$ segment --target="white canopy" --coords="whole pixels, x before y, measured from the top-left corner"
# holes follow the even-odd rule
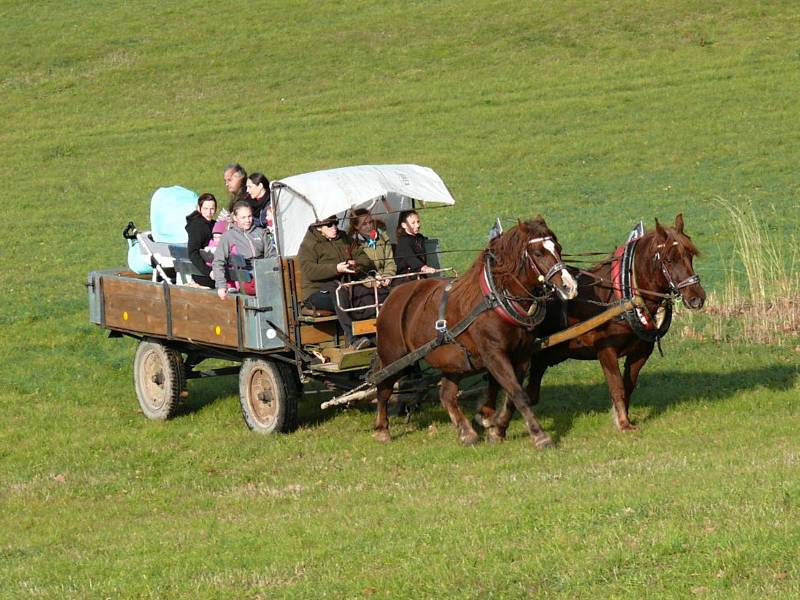
[[[282,256],[295,256],[308,228],[315,221],[335,214],[340,218],[340,226],[344,225],[348,210],[367,207],[375,217],[383,220],[392,236],[397,224],[397,212],[412,208],[412,199],[424,204],[429,203],[452,205],[455,201],[441,178],[430,168],[410,164],[400,165],[374,165],[354,166],[320,171],[288,177],[272,183],[273,201],[276,211],[276,223]]]

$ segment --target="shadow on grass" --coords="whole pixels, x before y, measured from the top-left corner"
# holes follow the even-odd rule
[[[796,368],[782,365],[771,365],[767,367],[719,373],[697,372],[685,370],[673,370],[643,374],[631,400],[631,407],[634,417],[634,424],[642,425],[659,417],[669,407],[700,400],[716,401],[728,398],[738,391],[759,388],[775,391],[791,389],[797,376]],[[610,420],[612,406],[606,382],[590,385],[574,384],[546,385],[547,376],[545,374],[541,403],[534,408],[537,414],[551,417],[554,423],[549,432],[556,441],[570,431],[576,418],[585,414],[608,412]],[[650,408],[646,415],[639,419],[635,419],[637,408]]]
[[[648,408],[647,415],[633,422],[640,425],[658,418],[669,407],[702,399],[713,401],[725,399],[739,391],[761,387],[774,392],[793,388],[797,372],[795,368],[782,365],[771,365],[763,368],[716,373],[675,370],[643,374],[631,402],[634,417],[638,408]],[[586,414],[608,413],[610,421],[611,402],[605,383],[548,385],[545,375],[541,402],[533,408],[537,416],[551,418],[553,424],[547,428],[555,442],[568,434],[577,418]],[[431,394],[426,402],[412,410],[409,424],[405,424],[405,416],[395,414],[391,417],[392,436],[396,438],[422,431],[430,427],[452,427],[448,416],[435,394]],[[238,394],[235,377],[225,377],[214,380],[199,380],[190,385],[190,397],[182,403],[177,416],[200,412],[219,398]],[[321,409],[319,405],[330,397],[330,393],[313,391],[301,397],[299,407],[299,423],[304,426],[317,426],[333,418],[340,412],[337,408]],[[477,400],[462,403],[462,408],[469,420],[476,410]],[[374,404],[360,403],[350,409],[374,413]]]
[[[714,401],[726,399],[739,391],[758,388],[774,391],[788,390],[794,386],[797,370],[791,366],[772,365],[768,367],[742,370],[725,373],[712,373],[677,370],[647,374],[643,374],[633,395],[631,406],[635,417],[638,408],[648,408],[644,417],[634,420],[635,424],[642,425],[659,417],[669,407],[700,400]],[[605,382],[589,384],[566,384],[548,385],[545,375],[541,402],[533,408],[537,417],[546,417],[553,422],[546,429],[556,442],[570,432],[576,419],[583,415],[606,413],[611,423],[611,402]],[[396,416],[391,419],[392,436],[397,438],[424,430],[431,426],[442,428],[452,426],[446,411],[434,396],[411,415],[411,428],[403,424],[404,418]],[[474,400],[460,404],[468,420],[477,411],[478,401]],[[519,437],[527,437],[527,433],[519,433]],[[514,418],[521,419],[517,412]]]
[[[238,404],[238,380],[236,374],[232,375],[225,375],[213,378],[200,378],[191,381],[188,386],[189,396],[182,401],[177,410],[175,418],[179,419],[183,416],[200,413],[219,399],[236,396]],[[332,418],[336,413],[335,409],[322,410],[319,405],[332,396],[329,392],[319,391],[309,386],[310,393],[303,394],[298,400],[299,404],[298,411],[299,424],[305,426],[312,426],[320,424]]]

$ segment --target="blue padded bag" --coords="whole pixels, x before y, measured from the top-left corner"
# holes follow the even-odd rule
[[[134,272],[140,274],[151,274],[153,270],[148,257],[142,254],[138,241],[129,239],[127,240],[129,247],[127,260],[129,269]]]
[[[185,229],[187,216],[196,209],[198,194],[180,186],[161,187],[152,195],[150,213],[151,231],[154,241],[173,244],[184,244],[188,242],[188,236]]]

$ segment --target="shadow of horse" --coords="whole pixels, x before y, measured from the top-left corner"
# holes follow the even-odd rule
[[[797,369],[784,365],[771,365],[763,367],[721,373],[684,370],[652,371],[640,379],[632,406],[635,412],[644,413],[638,420],[639,425],[655,420],[670,407],[701,400],[718,401],[731,397],[734,393],[749,389],[764,388],[774,391],[784,391],[792,388],[798,375]],[[540,412],[553,420],[551,431],[557,439],[566,436],[573,426],[575,419],[581,415],[597,413],[610,413],[611,407],[607,385],[604,381],[592,384],[557,384],[543,387]]]
[[[740,370],[723,373],[713,373],[687,370],[652,371],[640,379],[633,405],[634,412],[638,415],[637,423],[641,425],[656,420],[669,408],[702,400],[719,401],[730,397],[737,392],[750,389],[763,388],[773,391],[781,391],[792,389],[798,377],[797,369],[784,365],[771,365],[767,367]],[[568,435],[576,420],[584,415],[609,414],[609,428],[613,427],[610,415],[612,408],[606,383],[601,380],[596,383],[580,384],[574,383],[543,385],[541,402],[537,407],[542,416],[552,422],[548,429],[556,441]],[[444,427],[450,422],[447,413],[436,399],[423,405],[411,415],[411,425],[398,435],[406,435],[423,432],[429,427]],[[465,409],[472,411],[481,400],[465,402]],[[516,431],[509,439],[528,437],[524,431]]]

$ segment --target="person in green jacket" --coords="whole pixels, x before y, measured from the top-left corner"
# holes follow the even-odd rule
[[[316,221],[309,228],[300,246],[297,257],[301,271],[303,303],[305,307],[318,311],[335,311],[341,324],[348,342],[354,346],[351,314],[341,310],[350,306],[349,295],[341,292],[339,304],[335,301],[335,293],[340,281],[365,278],[375,268],[369,257],[359,245],[353,242],[347,234],[337,228],[338,218],[334,215],[327,218]],[[360,346],[364,347],[368,340],[360,340]]]
[[[374,264],[376,271],[374,280],[362,286],[353,287],[353,306],[368,306],[376,304],[376,292],[378,304],[382,304],[390,292],[390,286],[398,282],[389,278],[396,275],[396,265],[392,245],[388,235],[380,222],[374,220],[369,211],[365,209],[356,209],[350,219],[349,233],[355,242],[361,246]],[[374,318],[377,314],[375,309],[371,307],[352,314],[357,319],[363,319]]]

